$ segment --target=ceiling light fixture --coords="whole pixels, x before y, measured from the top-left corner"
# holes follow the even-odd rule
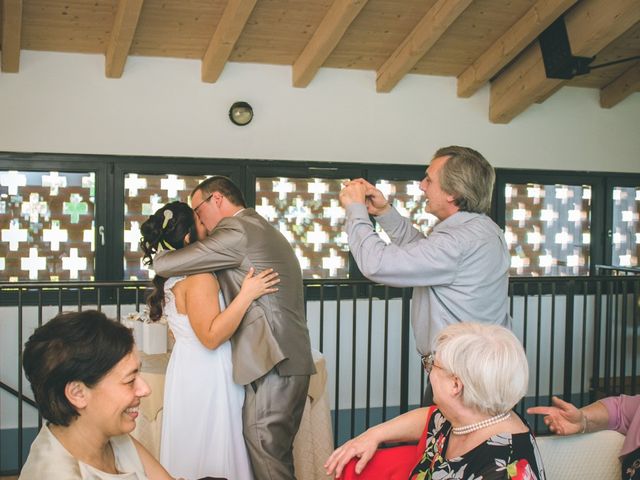
[[[252,121],[253,117],[253,110],[250,104],[246,102],[240,101],[232,104],[232,105],[229,111],[229,117],[232,122],[236,125],[240,126],[244,126],[248,124]]]

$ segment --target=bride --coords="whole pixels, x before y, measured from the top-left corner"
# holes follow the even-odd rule
[[[165,278],[156,275],[153,281],[154,290],[147,300],[151,320],[156,321],[165,315],[176,340],[167,369],[165,388],[160,462],[172,475],[190,480],[208,476],[242,480],[252,478],[251,468],[242,432],[242,407],[244,400],[244,388],[233,383],[230,338],[238,327],[243,316],[253,300],[265,294],[277,291],[278,275],[270,269],[255,275],[252,268],[247,275],[239,293],[226,308],[216,276],[211,273]],[[206,235],[205,229],[185,202],[171,202],[155,212],[141,227],[142,237],[140,243],[146,263],[152,267],[154,254],[159,251],[179,249]]]

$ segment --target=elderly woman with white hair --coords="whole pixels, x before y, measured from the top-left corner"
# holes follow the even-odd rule
[[[528,364],[523,348],[513,333],[501,326],[475,323],[460,323],[445,328],[436,339],[435,354],[423,357],[422,362],[433,386],[435,406],[420,408],[373,427],[336,449],[325,464],[327,474],[342,478],[380,479],[384,478],[433,479],[544,479],[545,475],[535,440],[529,427],[513,408],[526,393],[528,382]],[[400,447],[377,450],[379,445],[386,442],[413,442],[420,440],[418,447]]]

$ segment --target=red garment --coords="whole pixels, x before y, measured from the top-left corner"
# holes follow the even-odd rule
[[[426,447],[426,430],[431,416],[436,407],[432,405],[428,410],[426,418],[424,430],[417,445],[412,445],[378,449],[374,455],[367,464],[360,475],[355,474],[355,468],[358,458],[353,458],[345,467],[340,478],[342,480],[406,480],[410,477],[411,472],[420,459]]]

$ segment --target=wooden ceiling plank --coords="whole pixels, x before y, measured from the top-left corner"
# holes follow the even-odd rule
[[[123,73],[125,65],[133,40],[137,27],[142,7],[144,0],[119,0],[113,26],[105,55],[105,73],[107,78],[120,78]]]
[[[468,98],[475,93],[530,44],[552,23],[578,0],[539,0],[515,23],[458,77],[457,93],[459,97]]]
[[[567,32],[573,56],[592,56],[596,54],[640,20],[640,2],[636,0],[581,0],[565,17]],[[507,123],[525,110],[538,99],[542,98],[564,81],[560,79],[547,79],[545,72],[542,55],[538,41],[526,49],[520,57],[503,71],[491,84],[489,118],[492,123]]]
[[[600,96],[600,104],[602,108],[611,108],[619,103],[631,94],[640,89],[640,62],[636,62],[632,67],[608,85],[601,89]]]
[[[335,48],[351,24],[369,0],[334,0],[332,5],[300,55],[295,61],[292,68],[293,87],[306,87],[315,76],[317,72]]]
[[[2,3],[2,49],[0,53],[1,61],[1,71],[7,73],[17,73],[19,70],[19,66],[21,42],[22,18],[23,7],[22,0],[4,0]]]
[[[221,19],[210,41],[202,61],[201,74],[202,81],[212,83],[216,82],[222,71],[255,6],[257,0],[229,0]]]
[[[442,36],[450,26],[463,12],[471,4],[472,0],[438,0],[429,10],[412,31],[384,63],[377,72],[376,88],[378,92],[390,92],[395,86],[433,46]]]

